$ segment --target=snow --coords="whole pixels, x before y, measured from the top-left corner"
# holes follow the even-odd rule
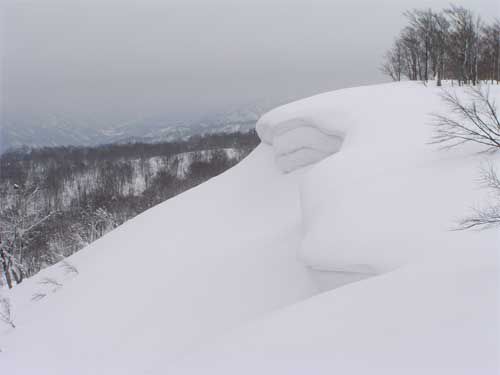
[[[272,145],[274,150],[277,165],[285,172],[290,172],[298,168],[315,163],[340,150],[344,136],[343,132],[337,130],[321,127],[321,123],[312,118],[302,117],[295,117],[286,110],[288,107],[284,106],[263,116],[258,122],[256,126],[257,131],[261,139],[265,142]],[[285,109],[286,114],[283,121],[279,113]]]
[[[351,284],[320,295],[282,310],[237,330],[189,356],[169,369],[171,374],[287,374],[292,375],[307,374],[324,375],[337,373],[347,375],[370,374],[379,375],[423,374],[498,374],[499,364],[499,281],[498,254],[486,251],[457,252],[453,249],[433,263],[417,264],[361,282]]]
[[[475,246],[495,248],[494,231],[478,233],[451,231],[459,219],[467,215],[471,206],[485,194],[477,189],[480,166],[488,164],[499,158],[478,153],[482,148],[469,145],[453,150],[444,151],[429,143],[432,137],[431,114],[445,110],[440,96],[441,88],[412,83],[399,83],[340,90],[320,95],[277,108],[262,117],[257,124],[258,133],[264,141],[272,145],[277,162],[283,171],[290,171],[321,160],[304,179],[301,194],[305,233],[300,254],[302,260],[314,269],[374,274],[394,269],[419,257],[432,256],[436,248],[456,247],[466,249]],[[491,87],[492,95],[500,95],[499,87]],[[467,100],[463,90],[459,89],[457,93]]]
[[[474,144],[446,151],[428,143],[432,134],[429,113],[445,111],[436,88],[415,83],[397,83],[334,91],[282,106],[261,117],[256,128],[264,143],[238,165],[223,174],[136,217],[70,258],[80,273],[67,275],[59,264],[47,269],[7,294],[15,308],[16,329],[0,326],[0,364],[10,374],[329,374],[497,374],[500,368],[499,281],[498,231],[452,231],[457,220],[469,214],[470,206],[486,204],[492,199],[477,184],[480,165],[498,164],[498,156],[479,154]],[[64,286],[55,289],[39,282],[51,276]],[[36,302],[31,297],[40,290],[48,295]],[[500,98],[500,87],[491,87],[493,97]]]
[[[71,257],[69,261],[78,268],[79,275],[65,275],[62,267],[56,265],[25,281],[11,293],[10,298],[16,309],[15,319],[17,328],[0,334],[2,368],[12,368],[17,374],[130,374],[145,373],[172,360],[195,344],[235,327],[267,312],[295,302],[317,292],[306,270],[296,259],[300,230],[297,182],[300,174],[284,176],[275,168],[269,148],[262,146],[234,168],[214,179],[166,202],[138,216]],[[53,293],[39,282],[49,275],[64,285]],[[37,302],[30,300],[38,291],[49,294]]]
[[[301,196],[305,230],[300,256],[310,266],[317,269],[353,272],[382,273],[424,257],[432,258],[440,249],[452,248],[467,250],[473,248],[496,249],[495,231],[474,232],[470,231],[457,232],[452,230],[457,227],[457,221],[472,213],[471,206],[480,206],[488,201],[478,182],[481,167],[498,163],[498,157],[479,153],[483,148],[468,144],[453,150],[441,150],[435,145],[428,145],[434,129],[429,125],[431,113],[442,113],[444,109],[440,96],[441,88],[406,83],[383,85],[339,91],[315,98],[313,110],[325,124],[332,107],[351,108],[353,128],[346,132],[346,139],[339,154],[320,163],[305,178]],[[390,103],[388,110],[384,111],[381,102],[372,98],[383,98],[384,103]],[[492,95],[500,96],[500,89],[493,87]],[[332,127],[337,126],[332,116]],[[305,104],[302,110],[309,111]]]

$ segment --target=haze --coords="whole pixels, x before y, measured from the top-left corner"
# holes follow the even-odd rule
[[[401,14],[406,9],[417,7],[443,8],[450,1],[395,0],[373,1],[366,0],[242,1],[46,1],[8,1],[3,3],[2,42],[3,47],[2,88],[4,121],[29,114],[42,117],[60,113],[76,118],[84,116],[93,118],[97,127],[108,121],[124,121],[131,118],[161,114],[177,118],[185,118],[261,101],[277,103],[341,87],[386,81],[379,71],[382,56],[405,21]],[[487,17],[498,14],[498,0],[469,0],[458,3]]]

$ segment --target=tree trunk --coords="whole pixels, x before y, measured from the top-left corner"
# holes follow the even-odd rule
[[[4,252],[2,251],[1,255],[2,261],[3,271],[5,275],[6,279],[9,289],[12,289],[12,280],[10,272],[10,268]]]
[[[13,275],[16,282],[16,284],[20,284],[23,280],[23,273],[20,269],[19,271],[19,275],[13,268],[12,270],[12,275]]]

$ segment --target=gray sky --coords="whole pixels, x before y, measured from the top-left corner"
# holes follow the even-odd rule
[[[195,115],[256,101],[301,97],[341,87],[386,81],[378,70],[382,56],[404,23],[401,13],[407,9],[417,7],[443,8],[450,1],[400,0],[265,0],[165,1],[61,0],[11,1],[1,0],[3,13],[1,43],[3,47],[2,90],[4,113],[52,114],[60,112],[72,116],[87,116],[112,121],[158,114],[170,114],[174,116]],[[499,13],[498,0],[464,0],[456,3],[474,10],[486,17]]]

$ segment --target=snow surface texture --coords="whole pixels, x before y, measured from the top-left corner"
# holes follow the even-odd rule
[[[341,131],[324,127],[313,118],[307,117],[295,117],[289,118],[290,114],[277,120],[273,115],[276,111],[266,114],[258,122],[256,126],[260,138],[265,142],[272,145],[274,150],[277,165],[285,172],[289,172],[301,167],[317,162],[334,153],[339,151],[345,134]],[[348,123],[340,117],[336,117],[336,121],[340,121],[341,124]]]
[[[489,201],[475,181],[481,163],[498,162],[495,157],[478,156],[474,145],[443,152],[430,145],[429,112],[444,112],[437,89],[414,83],[401,83],[342,90],[313,97],[272,110],[259,121],[258,130],[264,142],[247,159],[222,175],[136,217],[69,259],[78,269],[78,274],[65,274],[63,267],[55,265],[6,294],[14,305],[16,329],[0,326],[0,366],[6,373],[25,374],[412,374],[497,374],[499,370],[499,240],[497,231],[455,232],[448,230],[475,204]],[[42,282],[48,277],[58,280],[62,287]],[[500,99],[500,89],[492,86],[492,95]],[[37,301],[31,300],[35,293],[46,295]],[[318,295],[319,291],[350,284]]]

